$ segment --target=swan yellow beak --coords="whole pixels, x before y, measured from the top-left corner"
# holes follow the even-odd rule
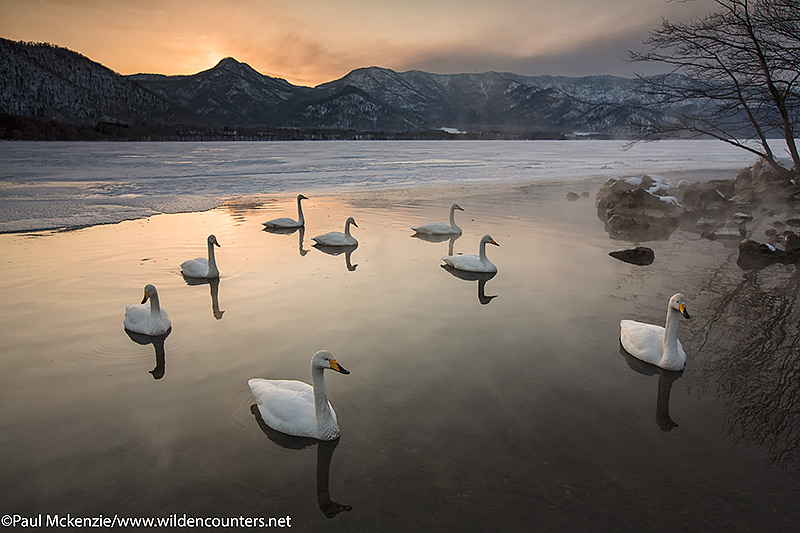
[[[340,365],[339,364],[336,360],[329,360],[330,368],[336,371],[346,375],[350,373],[350,372]]]
[[[143,299],[141,303],[142,304],[144,304],[150,297],[150,292],[145,290]]]
[[[681,313],[685,318],[689,319],[691,318],[688,312],[687,312],[685,304],[680,304],[679,309]]]
[[[217,246],[217,247],[221,247],[221,246],[216,239],[216,237],[213,241],[213,244]]]
[[[493,238],[492,240],[491,238],[490,243],[497,246],[500,246],[499,243],[497,243]]]

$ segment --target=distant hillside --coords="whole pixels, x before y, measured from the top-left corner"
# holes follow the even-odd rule
[[[193,118],[179,110],[172,104],[152,92],[103,66],[67,49],[43,43],[25,44],[0,38],[0,113],[10,115],[81,124],[95,124],[99,122],[148,123],[188,121]]]
[[[637,81],[613,76],[598,76],[579,78],[541,76],[535,77],[495,72],[449,75],[412,71],[401,73],[378,67],[356,69],[342,78],[312,88],[296,86],[284,80],[260,74],[247,65],[228,57],[206,71],[184,76],[152,74],[120,75],[77,53],[53,45],[21,43],[0,38],[0,115],[93,126],[102,135],[113,123],[140,127],[122,133],[147,131],[146,125],[165,126],[189,125],[201,129],[273,127],[277,128],[341,130],[393,134],[450,129],[479,134],[533,137],[592,135],[607,137],[628,137],[637,133],[637,125],[662,120],[661,114],[641,106],[647,99],[637,88]]]

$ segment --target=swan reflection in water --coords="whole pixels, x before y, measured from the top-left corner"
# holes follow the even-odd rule
[[[171,332],[171,329],[162,335],[152,336],[134,332],[125,329],[126,334],[130,337],[130,339],[138,344],[142,345],[153,344],[156,358],[156,366],[148,372],[157,380],[161,379],[165,373],[165,340]]]
[[[658,390],[656,405],[656,423],[662,431],[667,432],[679,425],[671,419],[669,412],[669,405],[671,390],[673,383],[683,375],[683,370],[677,371],[669,371],[643,361],[627,353],[620,343],[620,354],[624,357],[627,364],[633,371],[646,376],[659,375]]]
[[[455,277],[467,281],[478,281],[478,300],[483,306],[488,304],[498,295],[486,295],[485,290],[486,283],[494,277],[496,276],[497,272],[482,273],[465,271],[454,268],[449,265],[445,264],[440,266],[445,270]]]
[[[303,248],[304,242],[305,227],[303,226],[293,228],[276,228],[266,227],[262,230],[268,233],[280,235],[288,235],[293,233],[298,232],[298,248],[300,256],[303,257],[310,251]]]
[[[194,286],[208,284],[210,287],[210,292],[212,303],[212,313],[216,320],[221,320],[225,311],[219,309],[219,290],[220,278],[207,278],[209,279],[189,277],[184,275],[184,279],[187,285]]]
[[[332,518],[344,511],[352,511],[352,506],[338,503],[331,500],[329,484],[330,467],[334,451],[339,442],[339,438],[332,441],[325,441],[309,438],[292,436],[272,429],[263,421],[257,404],[253,404],[250,409],[260,429],[272,442],[286,449],[300,450],[316,444],[317,448],[316,483],[317,500],[320,509],[327,518]]]
[[[345,263],[348,271],[355,271],[358,265],[359,264],[352,264],[351,259],[351,255],[358,247],[358,245],[342,246],[329,246],[316,243],[312,246],[317,249],[327,254],[335,256],[344,253],[345,255]]]
[[[434,243],[438,243],[446,241],[449,241],[448,250],[447,255],[454,255],[454,245],[455,241],[461,237],[461,234],[449,235],[445,235],[425,234],[418,233],[411,235],[412,238],[416,238],[424,241]]]

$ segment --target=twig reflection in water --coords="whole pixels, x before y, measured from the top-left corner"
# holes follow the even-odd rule
[[[698,354],[703,354],[699,377],[703,380],[701,393],[707,391],[716,378],[716,397],[725,402],[727,409],[725,424],[727,434],[743,444],[755,444],[769,451],[771,462],[785,469],[800,472],[800,308],[797,301],[800,296],[800,268],[786,265],[771,265],[766,271],[738,272],[742,277],[738,284],[726,283],[724,277],[714,277],[706,292],[713,300],[705,305],[707,321],[698,331],[705,331],[704,336],[693,343]]]

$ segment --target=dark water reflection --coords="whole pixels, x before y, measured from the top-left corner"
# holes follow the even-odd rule
[[[340,246],[331,246],[315,243],[312,247],[328,255],[336,256],[344,254],[345,266],[347,270],[351,272],[355,271],[359,264],[353,264],[351,258],[352,254],[358,247],[358,245]]]
[[[212,314],[216,320],[221,320],[225,311],[220,309],[219,300],[219,292],[220,278],[198,278],[190,277],[183,275],[184,279],[187,285],[191,286],[195,286],[208,284],[210,289],[211,302],[212,306]]]
[[[257,424],[263,433],[274,443],[282,447],[293,450],[301,450],[313,445],[317,448],[316,465],[316,492],[318,506],[326,518],[332,518],[344,511],[352,511],[352,506],[335,502],[331,499],[330,490],[330,468],[333,454],[339,443],[339,439],[332,441],[321,441],[314,439],[291,436],[274,430],[266,424],[260,414],[257,404],[253,404],[250,410]]]
[[[477,281],[477,293],[480,304],[485,305],[489,304],[498,295],[486,295],[486,283],[497,275],[497,272],[486,273],[468,272],[453,268],[448,265],[439,265],[445,270],[455,277],[467,281]]]
[[[335,256],[304,251],[302,235],[264,235],[257,205],[231,214],[221,209],[41,235],[1,235],[0,287],[8,313],[0,314],[0,456],[5,459],[0,491],[5,513],[145,516],[291,516],[294,528],[311,531],[519,530],[560,531],[793,530],[800,527],[800,496],[797,489],[799,285],[796,266],[772,265],[759,272],[742,273],[735,264],[735,250],[677,229],[668,240],[652,242],[656,260],[646,268],[623,263],[606,255],[615,247],[590,202],[564,200],[568,187],[550,184],[502,189],[460,189],[436,195],[427,191],[315,197],[304,206],[307,229],[317,235],[348,215],[364,221],[357,250]],[[353,378],[325,383],[342,431],[335,446],[313,444],[299,450],[268,442],[250,411],[249,377],[281,379],[308,375],[308,353],[328,348],[353,372]],[[686,294],[694,318],[678,332],[689,359],[681,376],[620,362],[619,319],[663,323],[665,301],[677,291]],[[489,279],[454,280],[439,267],[448,244],[409,239],[408,227],[435,218],[455,198],[470,211],[462,225],[467,243],[489,232],[504,244],[491,252],[500,274]],[[164,374],[163,345],[140,345],[119,332],[128,295],[146,283],[156,284],[174,327],[169,337],[170,375]],[[210,284],[212,314],[208,312],[208,294],[183,280],[177,266],[197,239],[212,232],[227,245],[223,273],[225,320],[217,320],[221,287]],[[143,376],[156,350],[155,381]]]
[[[124,329],[125,332],[131,340],[140,345],[145,345],[152,344],[154,348],[156,360],[155,361],[155,367],[148,372],[157,380],[161,379],[165,373],[165,363],[166,359],[165,352],[165,341],[172,331],[171,329],[159,336],[152,336],[139,333]]]
[[[714,394],[715,398],[726,406],[725,435],[745,445],[754,445],[768,450],[771,462],[800,475],[800,271],[796,266],[773,265],[764,270],[748,272],[740,275],[737,281],[735,276],[712,279],[708,291],[719,296],[710,299],[702,335],[697,339],[698,349],[708,354],[703,363],[702,392]]]
[[[620,352],[629,368],[638,373],[647,376],[658,376],[656,408],[656,423],[661,430],[667,432],[678,426],[670,417],[669,408],[670,396],[673,384],[678,379],[683,375],[683,371],[669,371],[643,361],[631,355],[624,349],[620,342]]]
[[[298,233],[298,251],[300,256],[304,256],[310,251],[304,248],[304,242],[305,228],[306,227],[302,226],[298,228],[273,228],[265,227],[263,230],[264,232],[279,235],[290,235],[296,232]]]

